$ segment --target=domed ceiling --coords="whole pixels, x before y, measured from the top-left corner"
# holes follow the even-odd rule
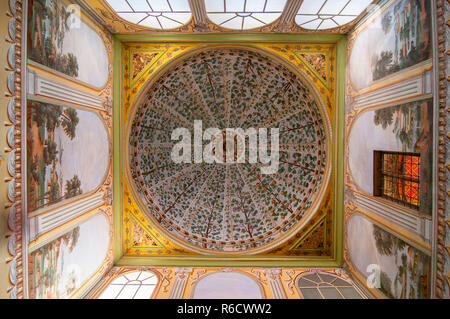
[[[261,252],[290,237],[301,225],[304,216],[314,213],[320,201],[320,197],[328,181],[330,156],[327,150],[330,137],[328,119],[312,92],[300,77],[293,73],[290,67],[262,51],[257,52],[246,48],[203,49],[203,51],[176,61],[147,87],[139,100],[128,126],[128,178],[142,209],[153,225],[181,245],[206,254],[225,253]],[[183,126],[193,133],[194,120],[203,120],[203,129],[214,127],[222,130],[229,128],[279,128],[279,170],[273,174],[262,174],[260,168],[265,164],[249,162],[248,152],[244,163],[175,163],[170,155],[176,142],[171,139],[172,131]]]

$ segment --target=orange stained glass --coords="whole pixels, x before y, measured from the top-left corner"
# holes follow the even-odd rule
[[[382,176],[383,180],[381,185],[383,189],[382,196],[398,202],[401,202],[411,207],[418,208],[420,203],[420,155],[408,153],[383,152],[382,161]]]

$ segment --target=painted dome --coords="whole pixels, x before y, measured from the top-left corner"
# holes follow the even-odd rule
[[[179,59],[156,78],[152,79],[135,106],[128,124],[128,178],[140,206],[153,225],[182,246],[204,254],[259,252],[270,248],[291,236],[303,223],[304,219],[317,209],[323,191],[328,181],[330,156],[328,150],[330,130],[326,113],[302,78],[296,75],[287,64],[264,52],[242,47],[238,48],[210,48]],[[189,132],[193,144],[195,139],[194,122],[202,120],[202,129],[216,128],[222,133],[228,128],[239,128],[243,130],[267,128],[269,132],[267,155],[271,153],[273,129],[278,129],[279,152],[278,169],[271,174],[262,173],[261,167],[267,164],[250,160],[250,139],[245,137],[244,162],[230,163],[194,161],[194,151],[189,157],[190,161],[178,163],[173,160],[172,151],[179,140],[172,140],[172,131],[182,128]],[[211,141],[212,152],[221,149]],[[231,142],[224,133],[224,152],[227,143]],[[210,142],[201,140],[204,149]],[[243,151],[235,146],[234,154]]]

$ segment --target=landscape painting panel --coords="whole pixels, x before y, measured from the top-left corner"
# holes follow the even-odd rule
[[[110,227],[108,219],[104,214],[98,214],[85,222],[30,254],[32,266],[32,274],[30,280],[30,297],[34,299],[58,299],[67,298],[74,294],[85,282],[95,274],[102,265],[107,255],[110,241]]]
[[[27,183],[28,211],[31,212],[92,191],[99,187],[104,179],[109,165],[109,144],[108,133],[102,120],[93,112],[65,106],[61,106],[29,100],[27,108]]]
[[[28,58],[38,63],[88,84],[96,88],[101,88],[106,84],[108,76],[108,54],[103,41],[97,32],[76,16],[77,12],[73,10],[70,6],[63,1],[59,0],[30,0],[28,10],[29,25],[28,32]]]
[[[433,99],[418,101],[364,112],[355,120],[349,138],[348,146],[350,171],[355,182],[365,193],[373,195],[373,171],[374,151],[412,152],[420,154],[420,212],[426,215],[431,215],[432,156],[433,134]]]
[[[432,50],[431,23],[431,0],[401,0],[396,2],[388,8],[359,34],[353,46],[349,62],[350,77],[354,90],[360,90],[369,86],[376,81],[431,58]]]
[[[369,221],[368,219],[359,215],[353,215],[348,222],[347,235],[347,245],[352,263],[363,276],[367,277],[375,271],[368,266],[373,265],[377,265],[380,271],[379,276],[380,290],[387,298],[406,299],[430,298],[430,276],[431,258],[423,252],[411,246],[402,240]]]

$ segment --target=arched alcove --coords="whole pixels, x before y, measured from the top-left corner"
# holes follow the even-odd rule
[[[262,288],[256,280],[245,274],[240,272],[215,272],[200,279],[196,284],[193,291],[192,299],[265,299],[264,293]]]

